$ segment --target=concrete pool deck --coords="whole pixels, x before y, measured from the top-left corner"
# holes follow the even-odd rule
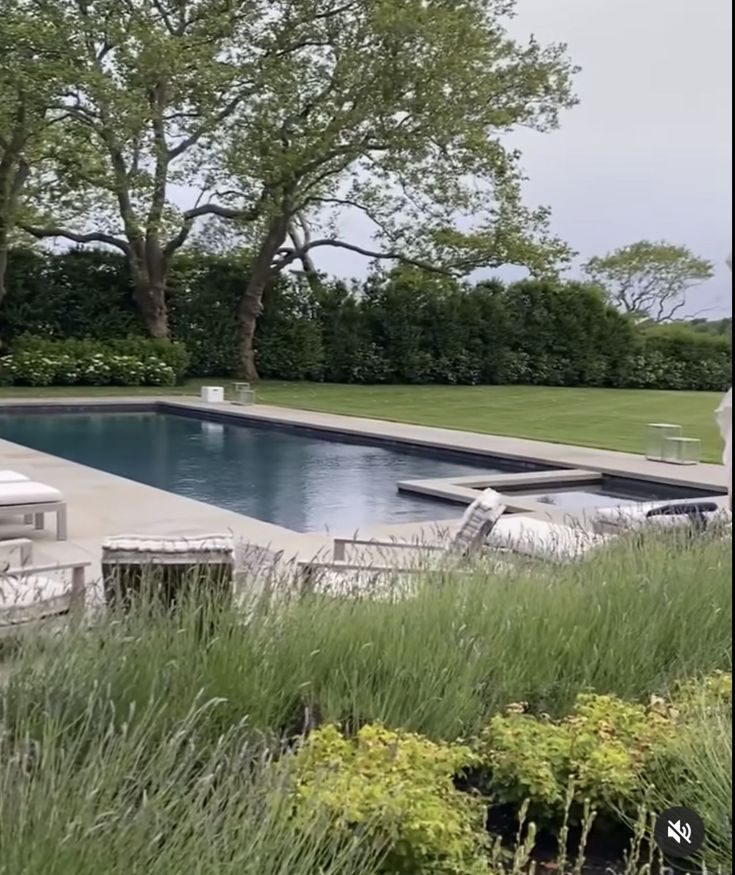
[[[228,403],[205,403],[194,397],[122,397],[78,398],[0,399],[0,414],[30,410],[48,412],[83,409],[88,412],[117,409],[160,410],[222,421],[311,431],[354,440],[376,441],[513,460],[570,470],[571,479],[582,476],[577,472],[599,472],[618,477],[655,481],[721,495],[722,504],[726,501],[725,468],[707,463],[685,466],[654,462],[632,454],[484,434],[259,405],[245,407]],[[282,552],[284,560],[311,559],[330,548],[333,539],[326,534],[303,534],[5,441],[0,439],[0,469],[12,469],[62,490],[69,507],[69,541],[57,543],[50,528],[33,534],[35,562],[59,562],[85,559],[92,563],[91,578],[99,577],[100,544],[108,536],[118,534],[191,534],[231,532],[236,540]],[[447,526],[447,520],[457,518],[457,509],[448,505],[444,517],[438,505],[437,522],[365,527],[361,537],[394,536],[412,538]],[[529,514],[559,520],[568,517],[568,513],[545,505],[531,506],[523,505]],[[29,530],[3,524],[0,528],[0,539],[29,535]]]

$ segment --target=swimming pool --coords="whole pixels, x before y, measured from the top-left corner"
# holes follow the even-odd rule
[[[399,480],[471,475],[481,471],[490,474],[525,469],[506,460],[461,458],[391,445],[375,446],[291,431],[214,421],[163,413],[54,413],[0,413],[0,438],[155,487],[302,532],[329,532],[346,536],[369,525],[459,518],[464,508],[415,496],[397,494]]]

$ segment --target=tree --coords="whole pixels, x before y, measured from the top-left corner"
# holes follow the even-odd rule
[[[534,275],[547,274],[570,256],[568,248],[548,232],[548,209],[527,209],[522,202],[519,154],[505,146],[505,137],[518,125],[544,131],[556,127],[560,110],[575,103],[571,90],[572,69],[563,46],[520,45],[505,33],[504,22],[514,7],[512,0],[401,0],[272,0],[271,17],[288,37],[265,38],[265,53],[275,59],[259,90],[240,102],[219,145],[218,159],[229,188],[225,203],[239,218],[233,226],[253,255],[239,310],[242,377],[256,379],[254,336],[264,291],[281,271],[299,261],[308,277],[316,275],[311,257],[323,247],[337,247],[371,259],[393,260],[460,275],[478,268],[511,263],[527,266]],[[370,225],[372,242],[363,244],[347,233],[348,222],[358,214]]]
[[[617,308],[641,320],[650,320],[656,323],[669,321],[685,306],[688,291],[711,278],[714,273],[713,263],[696,256],[686,247],[663,242],[651,242],[643,240],[620,248],[602,257],[593,257],[583,267],[590,281],[602,287],[610,300]]]
[[[32,167],[42,162],[51,127],[57,119],[51,109],[51,102],[66,72],[62,34],[53,15],[42,22],[36,22],[24,0],[0,0],[0,302],[4,296],[8,252],[23,205],[23,197]]]
[[[40,22],[62,17],[75,77],[58,93],[54,108],[63,122],[54,144],[54,175],[38,174],[33,181],[38,202],[37,214],[22,227],[36,238],[61,238],[80,244],[99,244],[121,250],[130,262],[136,300],[151,336],[167,337],[166,279],[173,256],[185,243],[196,219],[205,215],[235,216],[229,209],[207,199],[211,145],[242,99],[258,91],[263,68],[262,33],[274,34],[268,0],[28,0]],[[185,210],[173,201],[178,186],[200,188],[200,199]],[[278,46],[277,33],[270,42]]]

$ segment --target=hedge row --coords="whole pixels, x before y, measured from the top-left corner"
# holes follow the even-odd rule
[[[186,375],[190,363],[183,344],[138,337],[102,341],[69,339],[61,340],[48,339],[26,334],[14,341],[12,354],[0,358],[0,385],[7,383],[34,386],[65,385],[119,385],[130,386],[143,385],[156,386],[173,385]]]
[[[257,334],[257,364],[263,378],[358,383],[524,384],[677,389],[725,390],[731,379],[731,338],[698,332],[682,326],[640,328],[609,306],[596,288],[577,283],[554,284],[529,280],[507,286],[495,281],[467,284],[408,268],[388,274],[376,274],[360,285],[326,281],[316,291],[293,277],[282,278],[266,295]],[[19,337],[28,333],[56,339],[83,337],[103,341],[144,333],[133,302],[126,261],[114,254],[90,251],[47,253],[14,251],[11,256],[0,322],[0,346],[15,348]],[[185,345],[190,357],[188,374],[198,376],[228,376],[236,371],[238,359],[237,305],[248,269],[237,259],[188,254],[175,261],[168,284],[171,336]]]

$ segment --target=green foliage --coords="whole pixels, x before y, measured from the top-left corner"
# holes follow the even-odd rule
[[[673,707],[677,722],[677,729],[663,749],[656,752],[647,769],[650,804],[660,811],[673,806],[685,805],[699,812],[706,825],[705,845],[697,858],[712,872],[733,872],[732,779],[732,675],[727,673],[719,673],[702,679],[688,680],[676,685],[673,695]]]
[[[317,315],[317,305],[306,284],[280,279],[271,286],[263,298],[263,313],[258,323],[256,338],[256,359],[259,375],[268,378],[295,380],[318,379],[322,376],[323,354],[321,333]]]
[[[103,716],[111,704],[101,693],[88,701],[82,720],[105,730],[94,745],[79,748],[69,741],[51,708],[45,714],[38,735],[27,734],[40,728],[29,720],[38,703],[28,700],[25,720],[12,735],[0,724],[0,830],[2,850],[0,870],[4,875],[99,875],[122,875],[133,872],[168,875],[193,871],[205,875],[374,875],[383,853],[367,840],[346,840],[316,816],[296,825],[287,771],[264,746],[244,744],[241,725],[232,724],[211,749],[205,750],[199,742],[203,729],[217,709],[218,702],[194,701],[186,714],[160,736],[159,723],[166,710],[165,698],[147,702],[137,722],[115,727]]]
[[[198,377],[232,375],[237,369],[239,343],[238,304],[247,269],[238,259],[185,254],[173,262],[169,284],[169,316],[173,338],[183,343],[191,356],[190,372]]]
[[[305,709],[323,720],[353,727],[376,721],[425,735],[435,741],[475,736],[510,702],[527,701],[533,713],[548,712],[555,720],[569,714],[579,693],[591,690],[641,702],[685,677],[695,677],[730,667],[732,642],[731,544],[706,537],[681,543],[654,539],[641,544],[623,544],[575,566],[519,568],[503,576],[481,567],[471,576],[421,579],[416,596],[393,604],[384,601],[319,598],[287,601],[271,610],[253,592],[242,609],[253,619],[243,627],[241,614],[228,615],[219,636],[202,649],[195,616],[178,625],[137,615],[60,641],[29,664],[20,687],[10,686],[5,692],[5,722],[11,721],[26,694],[43,701],[68,730],[70,743],[98,730],[83,723],[79,711],[99,687],[105,689],[119,719],[160,695],[166,697],[167,711],[160,719],[164,729],[185,712],[198,693],[223,702],[208,724],[213,739],[231,722],[246,716],[252,733],[294,733],[303,727]]]
[[[571,814],[576,818],[585,794],[610,818],[643,794],[694,805],[712,821],[711,855],[727,833],[727,746],[731,677],[711,670],[729,666],[731,654],[731,542],[706,535],[700,538],[635,540],[574,567],[519,566],[500,576],[483,567],[472,574],[420,580],[414,598],[394,601],[302,597],[281,580],[272,599],[255,586],[237,611],[218,611],[217,634],[202,642],[202,606],[185,605],[174,617],[145,610],[74,628],[62,636],[28,636],[16,647],[0,700],[0,833],[7,872],[118,873],[136,868],[161,875],[185,870],[196,855],[202,873],[264,875],[424,873],[509,872],[486,848],[482,799],[457,788],[471,786],[479,765],[503,754],[506,780],[489,801],[524,800],[524,789],[532,790],[535,812],[557,825],[570,776],[579,783]],[[530,702],[527,713],[498,713],[522,697]],[[460,739],[481,735],[477,748]],[[670,688],[671,698],[650,696]]]
[[[2,317],[0,321],[0,344],[10,345],[14,338],[26,333],[57,339],[80,337],[108,340],[144,333],[144,327],[133,304],[129,270],[123,258],[111,252],[72,250],[58,254],[13,248],[9,259],[7,281],[8,293],[2,304]]]
[[[583,284],[528,280],[505,287],[496,281],[467,285],[442,275],[404,267],[376,275],[353,287],[323,279],[313,289],[304,280],[282,275],[265,294],[255,342],[259,372],[266,378],[371,384],[390,383],[468,385],[497,383],[623,387],[723,391],[731,382],[731,339],[694,331],[684,326],[639,325],[607,304],[599,290]],[[53,338],[86,337],[107,341],[144,333],[133,303],[129,268],[122,257],[103,252],[33,253],[14,249],[11,255],[0,337],[7,345],[24,332]],[[188,254],[173,261],[169,294],[170,335],[190,352],[189,375],[222,377],[234,373],[240,363],[238,309],[242,289],[248,282],[248,267],[241,258]],[[166,360],[181,375],[180,363]],[[120,354],[129,354],[129,339]]]
[[[585,264],[585,271],[590,281],[602,287],[613,304],[621,310],[639,319],[651,320],[656,323],[668,321],[685,305],[687,292],[711,278],[715,271],[712,263],[695,255],[687,247],[661,242],[640,241],[620,248],[602,257],[594,257]]]
[[[14,344],[12,356],[6,357],[4,365],[15,384],[37,386],[78,384],[85,385],[172,385],[185,374],[188,364],[188,356],[182,344],[139,338],[103,342],[91,340],[51,340],[24,334]]]
[[[418,735],[371,724],[361,728],[354,739],[347,739],[335,726],[326,726],[312,733],[304,742],[295,756],[295,792],[302,818],[324,809],[337,832],[363,832],[374,836],[378,844],[388,848],[382,871],[393,874],[433,873],[444,875],[488,875],[490,871],[485,855],[487,839],[485,828],[486,806],[480,798],[456,789],[454,779],[466,768],[476,763],[476,758],[466,746],[435,743]]]
[[[579,385],[602,386],[615,384],[634,348],[634,326],[609,307],[598,290],[578,283],[558,284],[540,281],[525,281],[510,286],[505,294],[504,305],[508,322],[508,346],[512,354],[525,363],[522,373],[524,382],[543,385]]]
[[[3,0],[0,10],[0,302],[4,296],[8,248],[13,241],[18,221],[28,201],[29,179],[35,166],[46,169],[49,153],[53,151],[53,134],[58,118],[51,110],[59,90],[63,88],[72,69],[65,35],[59,27],[59,17],[53,14],[39,21],[38,10],[19,0]]]
[[[719,671],[701,678],[684,680],[675,684],[671,699],[673,708],[678,712],[684,714],[697,713],[701,710],[731,708],[732,704],[732,676],[730,672]]]
[[[559,820],[564,816],[569,788],[580,808],[587,799],[596,810],[609,813],[634,801],[642,801],[644,785],[643,777],[651,752],[663,747],[673,732],[673,721],[655,710],[608,695],[580,694],[570,715],[558,722],[524,713],[524,706],[512,706],[507,714],[494,717],[479,738],[478,751],[488,772],[491,793],[498,801],[520,803],[528,798],[543,819]]]

